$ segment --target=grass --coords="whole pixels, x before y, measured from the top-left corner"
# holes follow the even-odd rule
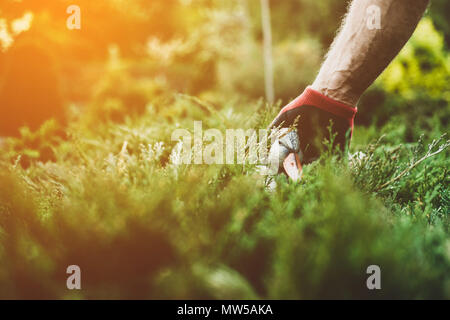
[[[450,298],[449,161],[445,137],[434,144],[430,152],[444,149],[422,162],[434,137],[424,137],[415,143],[405,143],[401,137],[369,127],[356,128],[351,154],[365,155],[351,160],[327,152],[319,161],[305,167],[303,180],[295,185],[281,176],[276,178],[277,189],[269,189],[255,166],[229,165],[173,165],[169,158],[175,142],[170,140],[172,131],[180,127],[192,130],[194,120],[203,120],[203,128],[242,128],[265,127],[276,112],[276,108],[264,108],[259,102],[244,107],[240,101],[232,101],[219,108],[204,103],[200,100],[179,96],[148,107],[143,115],[127,117],[120,124],[107,120],[100,122],[83,117],[71,123],[66,134],[59,134],[55,124],[48,124],[35,133],[23,131],[21,138],[7,140],[0,158],[0,298],[55,298],[59,299],[134,298],[249,298],[292,299],[328,298]],[[80,265],[82,272],[82,291],[66,289],[66,267],[73,264]],[[366,268],[373,263],[381,268],[381,290],[368,290]]]

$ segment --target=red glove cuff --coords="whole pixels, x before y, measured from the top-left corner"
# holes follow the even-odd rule
[[[315,90],[308,86],[303,93],[291,102],[281,110],[281,113],[285,112],[296,107],[303,105],[308,105],[316,107],[348,120],[353,129],[354,118],[357,112],[357,108],[345,104],[328,97]]]

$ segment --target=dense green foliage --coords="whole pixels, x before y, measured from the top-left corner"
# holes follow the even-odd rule
[[[270,298],[274,299],[321,298],[450,298],[450,204],[448,139],[450,112],[449,72],[450,57],[445,45],[445,36],[437,31],[430,16],[423,19],[411,41],[361,101],[350,158],[327,149],[321,159],[305,167],[303,180],[296,184],[281,176],[275,178],[278,187],[271,189],[255,165],[177,165],[173,163],[175,141],[171,141],[172,132],[179,127],[193,131],[193,120],[202,120],[204,129],[265,128],[277,112],[282,102],[268,107],[262,100],[263,92],[259,27],[250,4],[250,15],[224,5],[212,12],[203,8],[185,38],[162,41],[154,39],[148,43],[146,57],[122,56],[116,47],[111,47],[106,65],[83,107],[71,105],[68,126],[63,128],[55,121],[48,121],[37,131],[21,128],[20,136],[0,141],[0,298]],[[320,10],[331,22],[316,29],[317,21],[311,13],[303,22],[304,32],[295,37],[292,24],[274,24],[274,53],[277,97],[286,102],[312,80],[345,6],[337,1],[317,2],[291,1],[309,11]],[[66,289],[66,267],[73,264],[80,265],[82,272],[82,291]],[[373,263],[381,268],[382,290],[368,291],[366,268]],[[291,7],[273,4],[274,22],[293,14]],[[214,6],[215,1],[202,1],[205,7]],[[443,151],[421,161],[424,157],[439,150]]]
[[[99,297],[244,298],[258,297],[281,298],[375,298],[379,297],[408,298],[448,297],[449,242],[448,238],[449,224],[448,154],[443,153],[422,164],[396,183],[377,191],[380,185],[396,175],[413,160],[424,154],[423,145],[391,148],[381,144],[368,146],[365,159],[350,166],[348,162],[327,156],[321,161],[305,168],[305,179],[298,185],[287,182],[283,177],[277,178],[278,188],[273,192],[264,186],[265,180],[253,167],[192,165],[177,166],[167,161],[171,131],[177,126],[169,120],[182,113],[195,114],[209,124],[248,124],[248,114],[232,112],[234,106],[227,106],[210,116],[193,103],[178,101],[162,116],[156,117],[151,107],[143,117],[115,125],[109,122],[94,129],[74,130],[71,139],[57,146],[55,162],[34,164],[25,170],[19,165],[3,165],[1,172],[1,293],[3,297],[76,297],[65,291],[65,266],[79,264],[83,271],[83,289],[78,297],[91,298]],[[371,264],[381,265],[383,275],[383,290],[378,294],[365,289],[365,268]],[[192,118],[188,116],[178,122],[189,127]],[[258,124],[258,118],[246,126]]]

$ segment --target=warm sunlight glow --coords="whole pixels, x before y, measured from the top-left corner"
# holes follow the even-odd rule
[[[6,20],[4,19],[0,19],[0,47],[2,51],[6,50],[9,46],[10,47],[13,41],[13,39],[9,33],[7,27]]]
[[[33,13],[29,12],[28,12],[24,14],[24,16],[18,19],[13,20],[11,24],[11,28],[14,35],[18,35],[20,33],[28,30],[31,26],[34,17]]]

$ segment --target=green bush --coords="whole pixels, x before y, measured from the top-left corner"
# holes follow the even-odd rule
[[[448,86],[450,79],[450,56],[445,48],[443,36],[436,31],[430,18],[427,17],[421,20],[417,29],[410,40],[373,86],[361,100],[357,123],[362,124],[375,124],[380,127],[385,124],[394,123],[405,126],[405,132],[401,140],[410,142],[417,141],[420,135],[436,136],[444,132],[448,132],[450,115],[450,92]]]
[[[269,109],[249,118],[261,106],[257,103],[243,109],[229,102],[215,113],[207,103],[192,97],[181,96],[172,104],[147,109],[140,117],[129,117],[122,125],[107,121],[103,125],[75,130],[67,141],[63,141],[55,147],[57,158],[53,163],[34,162],[25,170],[3,155],[0,173],[0,296],[6,298],[350,298],[449,298],[448,207],[448,152],[444,151],[420,164],[403,177],[382,187],[428,151],[425,141],[392,150],[387,146],[375,144],[361,150],[366,156],[349,161],[328,155],[306,168],[301,184],[290,183],[282,176],[276,178],[277,189],[269,189],[255,166],[229,165],[175,165],[169,159],[174,143],[170,140],[171,134],[178,127],[192,128],[193,119],[204,121],[204,127],[265,127],[275,110]],[[83,290],[73,294],[65,289],[65,269],[73,263],[82,268]],[[382,272],[382,291],[374,292],[366,289],[366,268],[372,264],[380,265]]]

